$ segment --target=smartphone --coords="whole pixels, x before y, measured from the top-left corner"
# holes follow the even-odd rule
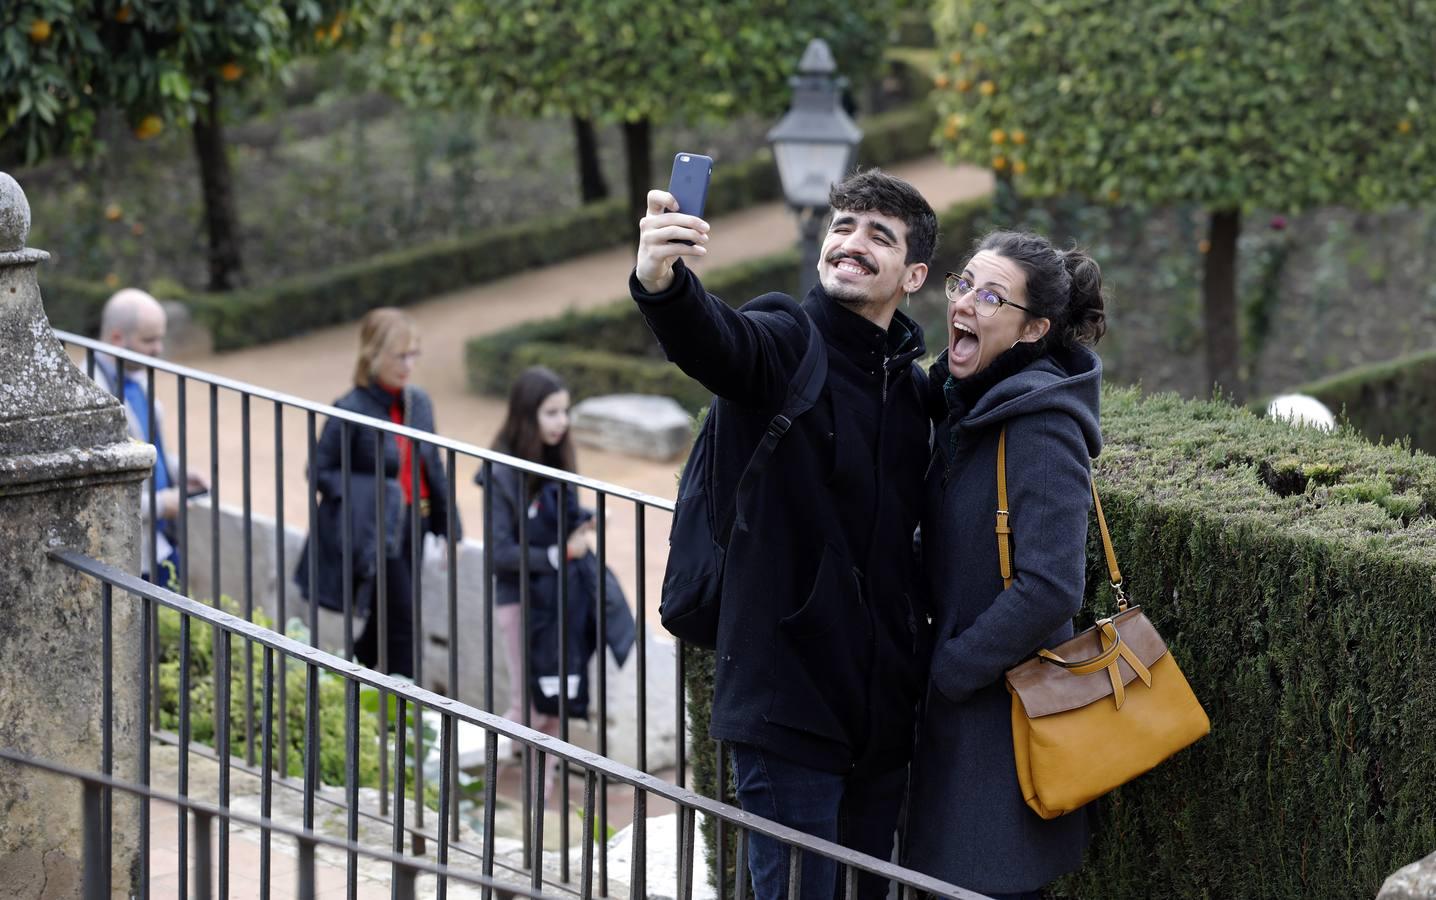
[[[712,170],[713,161],[709,156],[679,151],[675,156],[668,190],[678,202],[679,212],[702,218]],[[678,242],[691,245],[691,240]]]

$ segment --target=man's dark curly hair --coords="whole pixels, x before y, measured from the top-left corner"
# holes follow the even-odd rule
[[[936,247],[938,236],[938,220],[930,205],[910,183],[875,168],[858,171],[832,186],[829,197],[830,206],[834,211],[863,212],[876,212],[899,219],[908,227],[906,263],[930,263]]]

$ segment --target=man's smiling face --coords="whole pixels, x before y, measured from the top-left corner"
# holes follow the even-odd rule
[[[831,298],[850,306],[882,305],[897,299],[904,293],[904,285],[911,280],[914,266],[907,263],[907,225],[898,218],[873,211],[835,210],[820,254],[818,267],[820,283]]]

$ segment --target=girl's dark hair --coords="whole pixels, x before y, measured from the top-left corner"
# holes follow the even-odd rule
[[[1100,268],[1095,260],[1080,249],[1059,250],[1044,236],[1028,232],[994,231],[981,238],[976,250],[989,250],[1018,264],[1026,275],[1026,304],[1034,316],[1048,318],[1052,323],[1048,339],[1066,347],[1095,346],[1106,331],[1105,305]]]
[[[534,366],[522,372],[511,387],[506,417],[493,441],[493,449],[515,457],[571,472],[576,472],[576,458],[573,446],[571,432],[566,432],[559,444],[551,446],[544,443],[539,430],[537,418],[539,407],[551,395],[568,389],[558,375],[546,367]],[[539,485],[537,479],[527,479],[530,496],[536,492]]]

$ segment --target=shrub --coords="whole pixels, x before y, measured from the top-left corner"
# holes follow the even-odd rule
[[[1372,441],[1393,441],[1408,437],[1413,448],[1436,454],[1436,398],[1430,386],[1436,382],[1436,351],[1407,356],[1387,362],[1358,367],[1296,389],[1319,399],[1338,414],[1344,414],[1349,423]]]

